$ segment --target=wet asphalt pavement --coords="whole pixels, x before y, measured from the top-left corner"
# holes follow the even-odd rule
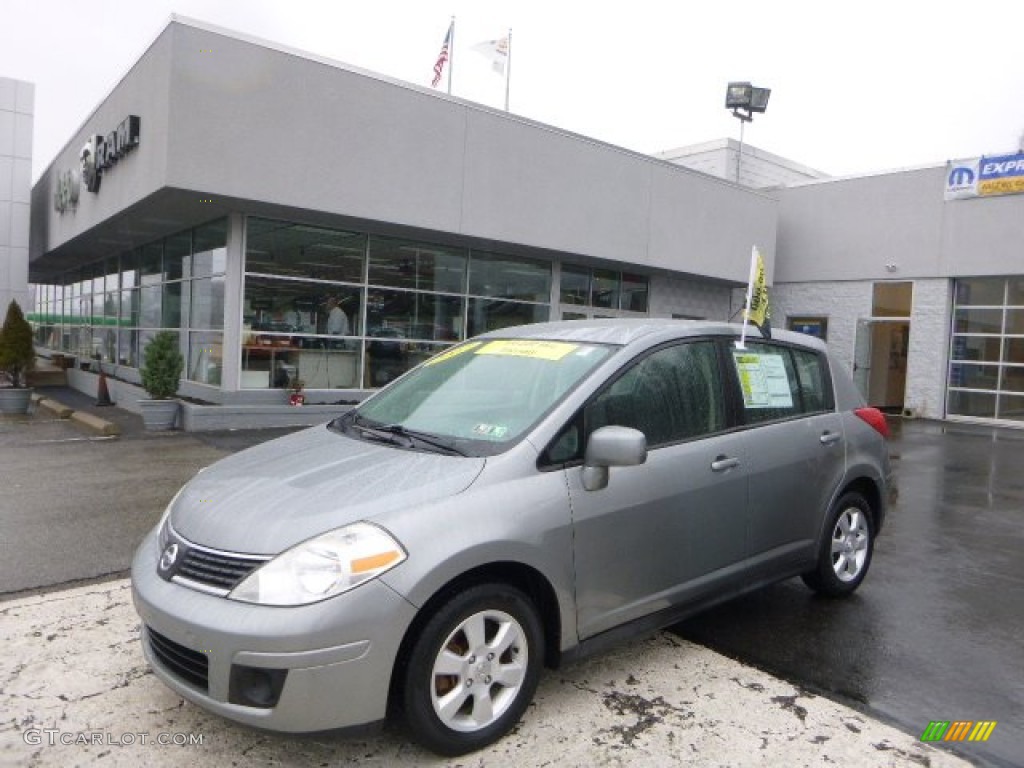
[[[897,419],[891,445],[899,497],[890,510],[867,581],[851,599],[837,602],[816,598],[796,579],[713,609],[674,628],[679,635],[781,677],[809,691],[823,693],[886,720],[909,733],[919,736],[931,720],[998,720],[989,742],[956,744],[954,752],[981,765],[1016,766],[1024,762],[1024,431]],[[124,573],[134,549],[182,482],[202,466],[232,452],[283,433],[279,430],[155,435],[143,432],[137,417],[115,408],[101,413],[119,421],[123,437],[101,440],[40,414],[24,422],[0,422],[0,470],[5,488],[4,514],[0,515],[0,602],[26,590],[62,588],[77,580]],[[90,405],[80,398],[72,407]]]
[[[929,422],[896,422],[891,446],[898,493],[878,542],[869,574],[859,591],[845,602],[815,598],[799,580],[791,580],[714,609],[673,628],[680,635],[808,688],[854,704],[910,732],[921,734],[931,720],[994,720],[998,723],[988,743],[955,744],[954,752],[981,765],[1014,766],[1024,765],[1024,432]]]

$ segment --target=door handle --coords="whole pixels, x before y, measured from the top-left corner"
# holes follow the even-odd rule
[[[739,466],[740,462],[739,458],[733,457],[728,457],[724,455],[719,455],[711,464],[711,469],[715,472],[722,472]]]
[[[834,433],[826,431],[821,435],[819,439],[822,445],[829,445],[833,444],[837,442],[841,439],[842,435],[838,433]]]

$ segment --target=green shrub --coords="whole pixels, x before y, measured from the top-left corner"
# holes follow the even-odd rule
[[[9,375],[15,388],[26,387],[25,375],[34,368],[35,356],[33,341],[33,334],[30,324],[26,321],[20,306],[13,299],[9,304],[0,334],[0,370]]]
[[[177,335],[170,331],[159,331],[145,347],[143,365],[140,371],[143,386],[152,399],[169,399],[175,395],[184,366],[183,356],[179,353]]]

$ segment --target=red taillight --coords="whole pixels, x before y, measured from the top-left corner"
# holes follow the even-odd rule
[[[885,438],[889,439],[890,433],[884,414],[879,409],[872,407],[862,407],[854,410],[854,414],[863,420]]]

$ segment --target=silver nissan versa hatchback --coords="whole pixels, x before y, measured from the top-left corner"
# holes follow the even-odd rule
[[[304,732],[358,725],[400,714],[416,740],[442,755],[465,754],[497,740],[519,721],[534,694],[543,665],[555,666],[624,638],[670,624],[715,603],[795,575],[824,596],[848,596],[863,582],[884,517],[889,465],[884,417],[864,404],[847,373],[833,363],[821,341],[785,331],[738,346],[739,326],[701,322],[616,320],[549,323],[509,328],[472,339],[433,357],[329,424],[298,432],[231,456],[202,471],[177,494],[135,555],[131,577],[145,655],[158,677],[183,697],[227,718],[274,731]]]

